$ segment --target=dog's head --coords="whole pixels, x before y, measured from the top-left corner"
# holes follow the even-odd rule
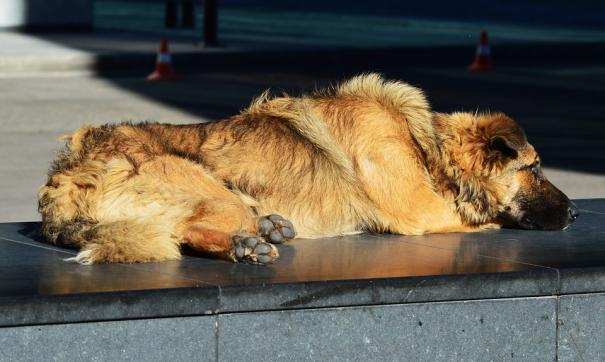
[[[450,160],[445,172],[450,184],[453,184],[456,205],[463,218],[472,223],[495,222],[508,227],[549,230],[565,228],[578,217],[578,209],[562,192],[549,182],[542,172],[540,159],[532,145],[528,143],[525,134],[518,124],[504,114],[486,114],[455,113],[451,114],[437,114],[437,131],[441,133],[443,147]]]

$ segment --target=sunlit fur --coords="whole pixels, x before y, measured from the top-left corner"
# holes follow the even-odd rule
[[[81,263],[158,261],[181,258],[181,245],[185,244],[197,250],[233,260],[231,236],[241,232],[256,233],[256,217],[276,213],[292,221],[300,238],[342,235],[366,231],[417,234],[440,232],[472,231],[496,226],[496,215],[506,209],[522,185],[515,168],[520,161],[494,152],[487,147],[494,136],[502,137],[513,144],[525,158],[536,156],[516,124],[503,114],[433,114],[421,90],[404,83],[385,80],[375,73],[355,77],[335,87],[306,96],[271,98],[266,92],[238,115],[220,122],[193,125],[123,124],[79,128],[70,138],[66,149],[60,153],[39,193],[39,209],[42,214],[44,235],[50,242],[72,245],[82,249],[75,260]]]

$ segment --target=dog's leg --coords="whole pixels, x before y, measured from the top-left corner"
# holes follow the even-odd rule
[[[273,244],[278,244],[291,239],[295,236],[294,228],[291,222],[278,215],[272,215],[250,219],[243,204],[239,207],[230,200],[218,200],[201,206],[202,212],[194,213],[202,217],[191,219],[183,234],[182,239],[185,244],[196,251],[213,255],[232,261],[256,264],[266,264],[271,263],[277,259],[279,255],[277,249]],[[220,205],[220,214],[215,214],[211,212],[215,207]],[[225,212],[225,207],[234,208],[229,212]]]
[[[485,230],[499,229],[500,225],[493,223],[488,223],[480,225],[469,225],[461,224],[446,226],[436,229],[430,230],[430,233],[444,233],[461,232],[468,233],[473,232],[477,232]]]
[[[236,233],[232,234],[220,231],[213,230],[193,225],[187,229],[186,233],[183,238],[185,243],[191,248],[196,251],[213,255],[232,261],[256,264],[266,264],[274,262],[279,256],[277,249],[274,245],[268,243],[260,236],[244,233]]]
[[[151,181],[160,191],[155,192],[165,198],[157,201],[163,205],[173,205],[171,214],[181,214],[180,220],[176,220],[174,232],[180,244],[184,244],[196,251],[234,261],[262,264],[273,262],[278,256],[277,249],[266,241],[275,243],[292,238],[295,234],[292,224],[280,217],[258,218],[252,208],[255,202],[248,196],[232,191],[199,164],[175,156],[161,156],[140,167],[139,174],[152,176]],[[259,224],[266,219],[272,222],[272,228],[263,227]],[[258,235],[261,228],[265,235]]]
[[[224,259],[240,262],[259,264],[266,264],[275,261],[278,257],[278,251],[274,245],[291,239],[296,235],[292,223],[278,215],[272,215],[261,217],[254,217],[249,207],[233,194],[225,194],[222,199],[206,200],[200,203],[182,228],[183,232],[180,238],[184,244],[196,251],[217,256]]]

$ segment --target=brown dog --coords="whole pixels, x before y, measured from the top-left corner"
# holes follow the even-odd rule
[[[82,249],[74,260],[84,264],[104,262],[140,262],[179,259],[181,245],[231,260],[264,264],[279,257],[274,244],[293,238],[295,226],[299,237],[313,238],[369,231],[414,234],[473,231],[507,225],[530,229],[562,229],[578,216],[574,204],[541,174],[539,158],[520,127],[504,114],[432,113],[421,91],[404,83],[385,80],[375,73],[356,77],[334,88],[308,96],[269,98],[264,94],[240,114],[220,122],[194,125],[126,124],[79,128],[71,138],[67,148],[59,156],[39,194],[39,208],[43,218],[43,232],[50,242],[76,246]]]

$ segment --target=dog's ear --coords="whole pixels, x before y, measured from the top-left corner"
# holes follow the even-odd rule
[[[502,136],[494,136],[490,138],[488,145],[488,150],[492,153],[497,153],[503,157],[509,158],[513,159],[517,157],[517,153],[522,147],[522,145],[514,140],[511,140],[511,138]]]
[[[514,121],[510,118],[502,114],[497,114],[491,117],[491,121],[486,126],[487,140],[487,150],[494,156],[501,156],[498,158],[517,158],[517,152],[527,145],[527,141],[526,136],[522,128]]]

